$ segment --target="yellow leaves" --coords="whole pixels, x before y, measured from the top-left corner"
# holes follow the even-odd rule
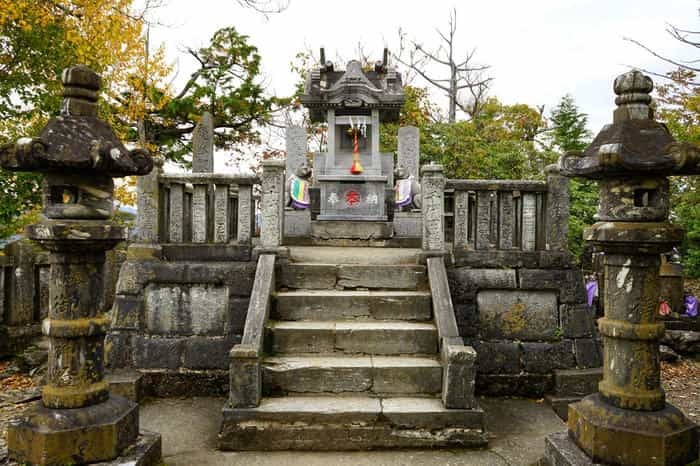
[[[116,180],[114,195],[116,201],[117,201],[122,205],[135,206],[136,202],[136,177],[132,176]]]

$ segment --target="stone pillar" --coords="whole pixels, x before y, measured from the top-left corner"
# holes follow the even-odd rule
[[[698,434],[696,426],[676,408],[667,404],[660,381],[659,340],[664,332],[664,325],[658,319],[659,293],[659,254],[668,251],[684,237],[682,229],[668,223],[669,199],[667,175],[684,173],[686,162],[700,158],[698,149],[675,144],[667,129],[654,121],[649,106],[653,84],[650,78],[636,70],[617,77],[614,87],[617,96],[613,124],[606,126],[582,155],[566,154],[559,162],[564,174],[598,179],[600,191],[599,222],[585,231],[584,236],[604,253],[604,288],[605,316],[598,321],[604,345],[603,379],[599,385],[599,392],[569,406],[568,437],[548,437],[547,452],[553,464],[590,464],[594,462],[621,465],[684,465],[698,459]],[[563,462],[556,460],[568,449],[585,458],[585,462],[570,460]],[[685,173],[696,173],[694,168]]]
[[[262,164],[262,178],[261,182],[262,186],[261,209],[262,221],[260,237],[261,247],[266,250],[273,250],[282,246],[283,232],[284,184],[284,174],[285,162],[281,160],[265,160]]]
[[[399,167],[404,167],[408,174],[413,176],[419,180],[420,148],[420,137],[419,128],[412,126],[401,126],[398,131],[398,158],[397,163]]]
[[[192,134],[192,173],[210,173],[214,172],[214,128],[212,115],[208,112],[205,112],[196,126]]]
[[[160,186],[159,179],[164,161],[162,157],[154,157],[154,169],[148,174],[137,178],[137,215],[129,246],[127,251],[128,259],[157,259],[161,258],[160,235],[161,207],[160,202]]]
[[[548,188],[546,206],[546,227],[545,231],[546,243],[546,249],[553,251],[568,251],[568,228],[569,206],[569,179],[559,173],[559,167],[553,164],[546,167],[547,181]]]
[[[444,240],[444,195],[445,179],[442,165],[430,164],[422,166],[421,190],[422,202],[423,230],[422,247],[425,252],[444,252],[445,247]]]
[[[44,217],[41,222],[27,227],[28,236],[50,252],[49,314],[41,326],[49,341],[47,384],[42,389],[42,399],[8,427],[7,441],[10,458],[19,462],[42,465],[79,464],[113,460],[138,441],[128,460],[147,465],[160,462],[160,436],[150,434],[139,439],[138,405],[124,398],[110,394],[104,376],[104,337],[109,324],[103,293],[105,253],[126,237],[124,228],[111,221],[113,200],[113,176],[145,175],[152,170],[152,160],[144,150],[127,151],[109,126],[97,118],[97,98],[101,78],[85,66],[76,66],[63,73],[64,98],[61,116],[50,120],[37,140],[20,139],[17,144],[0,149],[0,165],[7,169],[44,171]]]
[[[295,126],[286,127],[285,141],[286,145],[286,161],[285,159],[286,176],[288,177],[295,173],[298,167],[307,162],[307,141],[306,132],[303,127]]]

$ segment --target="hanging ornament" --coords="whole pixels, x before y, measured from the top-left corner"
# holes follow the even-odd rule
[[[358,129],[359,124],[356,126],[351,116],[350,119],[350,123],[353,134],[353,163],[350,170],[351,174],[357,175],[363,173],[363,168],[360,162],[359,157]]]

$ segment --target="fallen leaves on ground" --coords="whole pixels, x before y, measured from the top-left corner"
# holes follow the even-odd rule
[[[679,408],[691,419],[695,421],[700,421],[700,361],[696,361],[689,359],[683,359],[674,363],[661,363],[661,373],[662,383],[667,395],[667,401]]]

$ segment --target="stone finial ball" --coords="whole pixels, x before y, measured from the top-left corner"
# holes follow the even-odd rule
[[[87,89],[93,91],[97,91],[100,89],[102,82],[100,75],[85,65],[77,65],[65,69],[62,74],[62,84],[66,87],[74,87]]]
[[[654,85],[652,79],[648,76],[637,70],[635,70],[619,75],[614,82],[614,91],[617,95],[628,94],[648,94],[652,92]]]

